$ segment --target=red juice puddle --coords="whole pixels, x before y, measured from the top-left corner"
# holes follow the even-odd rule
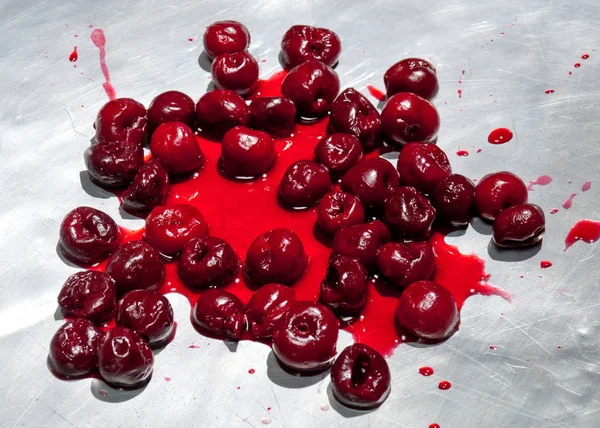
[[[426,377],[430,376],[434,374],[434,369],[428,366],[424,366],[420,368],[419,367],[419,372],[422,376],[426,376]]]
[[[547,94],[551,94],[555,92],[555,90],[553,89],[549,89],[545,90],[545,93]]]
[[[105,78],[105,82],[103,83],[103,87],[108,97],[112,102],[116,97],[116,92],[114,88],[110,82],[110,74],[108,68],[106,64],[106,50],[105,52],[106,39],[104,33],[102,29],[95,29],[91,35],[91,39],[94,44],[99,50],[100,61],[101,69]]]
[[[456,153],[456,155],[464,157],[469,156],[469,152],[466,150],[458,150]]]
[[[575,193],[572,193],[562,205],[563,208],[566,209],[570,209],[572,206],[574,197],[578,194]]]
[[[589,180],[582,185],[581,191],[585,192],[589,190],[590,190],[592,184]]]
[[[534,185],[545,186],[551,183],[552,182],[552,178],[548,175],[543,175],[534,180],[535,181],[530,181],[527,190],[531,191],[532,190]]]
[[[581,58],[584,60],[588,59],[589,58],[589,54],[583,54]]]
[[[600,221],[596,221],[587,219],[583,219],[576,222],[576,223],[569,231],[565,239],[565,247],[563,251],[565,251],[577,241],[583,241],[587,243],[594,243],[600,239]]]
[[[72,62],[76,62],[78,59],[78,55],[77,46],[74,46],[73,50],[69,57],[69,61]]]
[[[555,208],[551,210],[550,213],[551,214],[555,214],[560,210],[556,208]]]
[[[375,98],[379,101],[384,101],[386,100],[386,96],[383,92],[372,85],[369,84],[366,86],[371,96]]]
[[[451,388],[451,383],[445,380],[442,380],[438,385],[438,389],[443,390],[447,390]]]
[[[255,373],[255,369],[252,368],[248,370],[249,375],[250,374],[254,374]]]
[[[511,140],[513,136],[513,134],[509,129],[505,128],[497,128],[490,133],[488,137],[488,142],[492,144],[503,144]]]
[[[457,90],[458,96],[460,98],[462,98],[462,90],[460,89]]]
[[[551,267],[553,265],[550,261],[544,260],[543,259],[540,263],[540,267],[543,269],[545,269]]]
[[[575,63],[574,66],[574,68],[578,68],[582,65],[579,63]]]

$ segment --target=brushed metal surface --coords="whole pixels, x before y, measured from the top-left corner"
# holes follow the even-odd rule
[[[442,427],[600,427],[600,340],[598,246],[579,243],[563,253],[563,239],[577,218],[598,218],[600,135],[598,26],[600,7],[595,0],[565,2],[531,1],[344,1],[338,0],[230,2],[213,0],[168,2],[153,0],[62,1],[3,0],[0,4],[0,53],[2,106],[0,110],[0,426],[141,426],[231,426],[426,427],[437,421]],[[117,200],[88,182],[81,156],[93,135],[92,120],[105,100],[97,49],[90,40],[91,26],[105,30],[108,67],[118,95],[132,97],[147,105],[156,94],[168,89],[182,90],[196,99],[206,90],[210,75],[199,66],[202,33],[206,25],[221,18],[245,21],[252,34],[251,51],[260,61],[262,77],[278,70],[279,39],[291,24],[304,23],[329,27],[340,34],[344,50],[337,70],[344,86],[353,86],[365,93],[367,83],[383,89],[382,74],[394,62],[406,56],[430,57],[439,70],[440,92],[435,102],[442,117],[439,145],[448,152],[455,171],[477,178],[498,169],[509,169],[529,181],[548,173],[554,180],[549,186],[534,188],[529,197],[548,213],[576,191],[573,207],[547,216],[547,233],[540,251],[498,253],[490,244],[489,227],[476,222],[461,236],[448,237],[448,241],[485,258],[493,283],[514,293],[512,305],[498,297],[471,297],[463,307],[461,330],[444,344],[432,347],[400,346],[389,360],[393,376],[391,398],[379,410],[363,413],[344,409],[332,400],[328,376],[297,378],[280,371],[267,347],[254,343],[226,344],[199,336],[188,323],[189,306],[183,297],[169,294],[179,326],[174,342],[157,354],[153,380],[143,391],[118,392],[95,380],[61,382],[46,370],[48,343],[58,326],[56,296],[66,277],[78,269],[61,261],[56,251],[59,221],[71,208],[88,204],[110,213],[123,227],[138,228],[140,221],[120,216]],[[498,147],[486,143],[488,132],[501,125],[514,130],[514,141]],[[435,376],[424,378],[417,373],[422,364],[435,367]],[[67,59],[75,44],[79,53],[76,69]],[[450,391],[437,390],[441,378],[453,383]],[[591,179],[592,189],[582,194],[580,186]],[[541,270],[541,259],[553,261],[553,267]],[[468,158],[454,155],[459,148],[470,151]],[[340,347],[352,340],[343,334]]]

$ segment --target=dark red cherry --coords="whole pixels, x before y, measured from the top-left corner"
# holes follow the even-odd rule
[[[385,201],[399,184],[399,176],[395,167],[388,161],[382,158],[367,158],[360,161],[345,174],[341,181],[341,189],[354,195],[359,198],[365,208],[378,208],[382,207]]]
[[[98,348],[102,334],[94,325],[90,320],[79,318],[67,322],[60,327],[51,340],[48,358],[48,363],[52,371],[59,376],[69,378],[76,378],[85,376],[96,370],[98,361]]]
[[[288,70],[297,66],[306,61],[313,60],[320,61],[329,66],[333,66],[337,63],[341,50],[341,42],[336,33],[328,29],[315,27],[304,25],[293,25],[284,35],[281,44],[281,56],[283,67]]]
[[[332,254],[340,254],[357,260],[368,269],[373,269],[376,264],[376,258],[379,247],[387,242],[391,239],[390,232],[386,225],[378,220],[371,222],[352,226],[342,229],[335,235]]]
[[[157,127],[151,138],[150,149],[153,157],[159,160],[164,168],[171,174],[186,174],[194,171],[198,169],[202,166],[204,159],[201,149],[192,130],[186,124],[179,122],[168,122],[162,124]]]
[[[321,230],[326,234],[333,237],[337,232],[346,227],[364,223],[365,219],[365,212],[359,199],[355,196],[349,193],[341,192],[332,192],[325,195],[319,203],[317,210],[317,222]]]
[[[194,326],[203,332],[220,337],[225,337],[236,340],[239,340],[245,328],[245,321],[243,304],[235,295],[220,289],[208,289],[202,293],[194,307],[192,314],[192,322]]]
[[[525,184],[519,177],[512,173],[507,171],[502,171],[484,176],[477,185],[475,191],[475,202],[480,215],[487,220],[493,221],[501,211],[510,207],[526,203],[528,199],[528,192]]]
[[[496,244],[501,247],[525,247],[533,245],[542,240],[545,230],[545,216],[542,208],[534,204],[523,204],[510,207],[500,212],[495,219],[493,226],[493,239]]]
[[[193,206],[186,204],[178,204],[180,205],[162,206],[157,207],[151,211],[146,219],[146,225],[143,239],[160,252],[168,256],[173,256],[181,252],[185,243],[194,238],[200,238],[206,236],[207,232],[207,225],[201,213]]]
[[[342,350],[332,366],[331,375],[333,395],[339,402],[348,407],[362,409],[374,408],[382,404],[388,397],[391,390],[391,377],[388,365],[382,355],[367,345],[356,343]]]
[[[314,151],[315,159],[326,167],[334,178],[341,177],[361,159],[363,154],[362,147],[358,139],[352,135],[340,133],[334,133],[320,140],[317,144]]]
[[[121,197],[121,206],[127,212],[133,214],[144,214],[156,207],[162,205],[166,202],[168,196],[170,185],[168,174],[161,164],[157,159],[152,159],[141,167],[135,176],[132,183],[123,193]]]
[[[411,284],[404,290],[400,297],[396,317],[397,322],[410,333],[420,338],[432,341],[438,341],[446,339],[457,331],[460,323],[460,316],[455,299],[448,289],[432,281],[419,281]]]
[[[122,143],[130,143],[134,145],[141,145],[146,137],[147,127],[146,110],[144,106],[135,100],[128,98],[117,98],[117,99],[107,102],[98,112],[94,125],[96,132],[95,138],[97,143],[107,142]]]
[[[398,145],[402,145],[410,142],[433,142],[438,132],[440,122],[439,115],[433,104],[427,100],[414,94],[406,92],[400,92],[389,98],[385,105],[381,114],[382,130],[391,143]]]
[[[258,64],[254,57],[249,53],[245,51],[231,53],[224,53],[216,56],[212,64],[211,73],[213,82],[218,89],[227,89],[232,90],[241,95],[247,95],[253,92],[258,87],[259,69]]]
[[[399,237],[405,240],[423,240],[429,237],[436,214],[436,211],[427,198],[414,188],[406,186],[402,186],[397,188],[391,196],[385,202],[384,210],[385,220],[391,231]]]
[[[245,264],[245,269],[246,273],[250,279],[259,284],[276,283],[280,283],[288,285],[296,281],[305,271],[307,264],[307,260],[302,242],[298,236],[292,231],[287,229],[280,228],[272,230],[261,235],[252,242],[247,252]]]
[[[94,183],[102,187],[109,188],[114,188],[126,186],[132,182],[137,172],[143,164],[144,160],[143,148],[139,143],[106,141],[104,142],[92,145],[85,150],[84,157],[85,165],[91,179]]]
[[[332,103],[338,94],[340,85],[339,78],[336,72],[330,67],[320,61],[309,60],[297,66],[290,71],[283,80],[281,89],[283,95],[293,101],[297,110],[297,114],[304,118],[312,119],[326,115]]]
[[[294,301],[290,307],[281,325],[273,334],[273,351],[278,360],[283,366],[296,371],[315,371],[327,368],[332,362],[335,356],[339,327],[339,323],[332,311],[322,304],[303,301]]]
[[[278,327],[288,310],[294,300],[294,292],[292,288],[279,284],[273,283],[264,285],[255,292],[250,299],[245,308],[245,312],[248,328],[251,334],[254,339],[266,339],[271,337],[274,330]]]
[[[163,282],[165,276],[164,269],[159,253],[147,243],[140,240],[128,242],[119,248],[111,257],[106,268],[106,273],[112,277],[115,281],[118,295],[121,296],[132,290],[144,289],[145,290],[157,290]]]
[[[116,286],[114,281],[110,276],[103,272],[89,271],[75,273],[68,278],[64,284],[58,296],[58,303],[61,308],[63,315],[67,317],[86,318],[94,323],[99,324],[109,321],[114,316],[116,307]]]
[[[120,299],[116,320],[117,325],[130,328],[143,337],[151,348],[159,348],[167,344],[171,337],[174,331],[174,319],[173,310],[167,298],[157,292],[148,290],[134,290],[127,293]]]
[[[468,224],[472,214],[475,198],[475,186],[473,182],[465,176],[458,174],[452,174],[440,182],[437,186],[432,196],[433,202],[439,216],[449,223],[454,226],[463,226]]]
[[[287,205],[293,208],[299,209],[309,207],[317,204],[322,197],[329,191],[332,185],[331,179],[327,168],[316,162],[309,160],[299,160],[290,165],[285,172],[279,185],[278,192],[280,199]]]
[[[98,367],[101,375],[108,385],[118,388],[139,388],[148,382],[153,372],[153,355],[150,348],[141,336],[129,328],[117,326],[106,332],[99,346],[99,353]]]
[[[194,128],[195,116],[195,102],[187,95],[178,91],[167,91],[156,96],[150,104],[147,112],[148,126],[149,133],[152,134],[160,124],[168,122],[180,122],[186,124],[189,128]]]
[[[244,25],[237,21],[227,20],[222,21],[217,21],[207,27],[203,36],[204,49],[210,59],[212,59],[220,54],[227,53],[232,53],[244,51],[248,48],[251,39],[249,31]]]
[[[290,99],[283,97],[258,97],[253,99],[249,107],[250,118],[249,123],[249,128],[265,131],[275,138],[283,138],[292,134],[295,130],[296,107]]]
[[[365,151],[370,151],[379,146],[382,142],[381,135],[381,118],[379,112],[366,97],[353,88],[347,88],[339,95],[331,105],[329,130],[333,132],[339,132],[354,135],[361,143]]]
[[[216,237],[209,236],[190,240],[184,246],[178,264],[178,273],[180,278],[188,287],[201,289],[211,287],[216,287],[227,284],[233,280],[238,273],[240,262],[233,248],[225,241]]]
[[[397,167],[402,181],[405,185],[414,187],[421,192],[432,195],[438,184],[452,173],[451,168],[447,155],[435,144],[412,143],[407,143],[402,149],[399,156]]]
[[[77,264],[90,265],[96,264],[110,255],[118,246],[120,239],[120,234],[119,227],[110,216],[94,208],[82,206],[74,209],[66,215],[61,224],[60,229],[60,238],[59,242],[63,255],[69,260]]]
[[[238,126],[229,130],[223,138],[221,148],[221,165],[225,172],[236,178],[246,179],[255,178],[265,173],[273,164],[277,156],[274,141],[268,133],[261,131],[250,129],[244,126]]]
[[[384,81],[388,98],[396,94],[396,93],[405,92],[413,93],[431,101],[437,95],[439,88],[436,70],[432,64],[425,60],[417,58],[406,58],[391,66],[386,72],[384,76]]]
[[[368,273],[366,269],[358,260],[340,255],[335,255],[331,257],[326,275],[321,284],[320,289],[320,300],[332,309],[336,314],[346,316],[355,314],[361,310],[366,303],[367,299]]]
[[[433,276],[436,267],[435,260],[435,256],[431,244],[427,242],[419,242],[401,243],[391,242],[385,244],[379,248],[377,255],[377,266],[384,277],[393,285],[399,288],[404,288],[416,281],[428,280]]]
[[[233,90],[217,89],[206,93],[202,96],[196,105],[196,120],[197,124],[201,130],[210,134],[219,139],[223,137],[228,130],[237,126],[246,125],[249,119],[249,112],[248,107],[242,97]]]

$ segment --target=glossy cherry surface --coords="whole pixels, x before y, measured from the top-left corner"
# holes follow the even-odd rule
[[[233,90],[217,89],[206,93],[201,97],[196,105],[196,121],[199,128],[203,131],[219,139],[230,129],[242,125],[247,125],[249,118],[249,112],[248,107],[242,97]]]
[[[275,329],[279,326],[294,300],[294,292],[292,288],[281,284],[271,283],[263,286],[256,291],[252,296],[245,307],[245,312],[248,328],[251,334],[254,339],[266,339],[271,337]]]
[[[315,371],[327,368],[335,356],[336,345],[339,329],[339,323],[332,311],[322,304],[303,301],[295,301],[289,308],[281,325],[273,334],[273,351],[279,362],[284,366],[295,371]]]
[[[388,98],[397,93],[404,92],[409,92],[420,96],[431,101],[437,95],[439,87],[436,70],[434,66],[426,60],[418,58],[406,58],[391,66],[384,75],[384,81]]]
[[[146,110],[144,106],[135,100],[128,98],[119,98],[108,102],[99,110],[94,125],[96,131],[95,138],[97,143],[107,142],[122,143],[129,143],[140,146],[146,137],[147,127]]]
[[[279,185],[278,193],[283,203],[290,207],[298,209],[309,207],[317,204],[322,197],[330,190],[332,184],[329,172],[326,167],[316,162],[309,160],[299,160],[290,165],[285,172]]]
[[[241,95],[247,95],[253,92],[258,86],[259,70],[258,64],[254,57],[249,53],[245,51],[231,53],[223,53],[214,58],[211,69],[212,81],[218,89],[227,89],[232,90]]]
[[[109,321],[114,316],[116,308],[116,286],[114,281],[110,276],[103,272],[91,271],[78,272],[68,277],[61,290],[58,296],[58,304],[61,308],[63,315],[67,317],[85,318],[97,324]]]
[[[105,213],[94,208],[82,206],[74,209],[66,215],[61,224],[59,244],[63,254],[67,259],[77,264],[90,265],[100,262],[111,254],[118,246],[120,239],[120,234],[119,227],[111,217]]]
[[[217,21],[208,26],[205,31],[203,37],[204,50],[211,59],[220,54],[227,53],[232,53],[244,51],[248,48],[251,40],[250,34],[247,28],[241,22],[230,20],[225,20],[221,21]]]
[[[166,171],[172,174],[186,174],[194,171],[198,169],[202,166],[204,159],[201,149],[191,128],[182,122],[167,122],[158,126],[152,135],[150,143],[150,148],[153,158],[158,159]]]
[[[240,339],[245,327],[245,319],[243,311],[243,305],[239,299],[234,295],[221,289],[207,289],[199,298],[193,309],[192,316],[192,322],[201,332],[220,337],[225,337],[236,340]]]
[[[224,171],[234,178],[248,179],[255,178],[265,173],[272,165],[275,161],[277,155],[274,142],[270,135],[265,132],[251,129],[244,126],[238,126],[229,130],[223,138],[221,148],[221,165]]]
[[[224,285],[233,280],[238,272],[240,263],[238,257],[232,247],[227,242],[217,237],[208,236],[204,237],[192,239],[184,245],[178,264],[178,273],[180,278],[188,287],[200,289]]]
[[[146,290],[135,290],[127,293],[119,300],[116,322],[117,325],[129,328],[143,337],[151,348],[158,348],[166,345],[173,333],[174,329],[174,319],[173,310],[167,298],[161,294],[154,291]]]
[[[439,115],[436,109],[431,102],[417,95],[406,92],[400,92],[389,98],[383,109],[381,114],[382,130],[391,144],[401,145],[411,142],[432,142],[435,138],[439,129],[440,121]]]
[[[521,178],[510,172],[506,171],[502,171],[485,175],[478,183],[475,189],[475,203],[480,215],[487,220],[493,221],[502,210],[516,205],[520,205],[526,203],[528,199],[527,187]]]
[[[452,174],[440,182],[437,186],[432,196],[433,203],[437,211],[439,217],[453,226],[464,226],[468,224],[472,215],[475,198],[475,184],[468,178],[459,174]]]
[[[143,148],[139,143],[107,141],[89,146],[84,153],[84,161],[91,180],[100,187],[113,188],[124,187],[131,183],[137,172],[143,164],[144,160]]]
[[[315,159],[326,167],[329,171],[333,178],[337,178],[342,176],[362,158],[363,152],[360,142],[355,136],[349,134],[339,133],[334,133],[320,140],[314,148]]]
[[[282,138],[291,135],[295,129],[296,108],[294,104],[290,99],[283,97],[258,97],[253,99],[249,107],[249,111],[250,119],[248,124],[249,128],[265,131],[275,138]]]
[[[172,122],[180,122],[186,124],[189,128],[194,128],[195,116],[195,102],[187,95],[178,91],[167,91],[156,96],[149,105],[147,113],[148,127],[150,135],[161,123]]]
[[[329,307],[338,315],[353,315],[360,311],[365,305],[367,298],[368,276],[367,270],[358,260],[340,255],[335,255],[330,258],[328,269],[320,287],[320,300]]]
[[[332,388],[334,397],[345,406],[361,409],[373,408],[382,404],[388,397],[391,390],[391,377],[388,364],[381,354],[367,345],[356,343],[345,348],[337,358],[332,367],[331,372]]]
[[[460,314],[457,308],[456,302],[452,294],[449,290],[433,281],[418,281],[408,286],[400,296],[396,318],[397,322],[410,333],[422,339],[433,341],[445,340],[457,331],[460,323]]]
[[[366,97],[353,88],[347,88],[339,94],[331,105],[329,130],[333,132],[339,132],[354,135],[359,140],[366,151],[370,151],[379,146],[382,142],[381,135],[381,117],[378,111]]]
[[[433,276],[436,267],[435,260],[435,256],[431,244],[427,242],[413,242],[407,243],[389,242],[380,247],[377,254],[377,266],[379,270],[389,283],[399,288],[404,288],[415,282],[423,280],[428,280]]]
[[[376,158],[366,158],[360,161],[345,174],[341,181],[341,189],[358,197],[362,203],[365,209],[382,207],[385,201],[399,184],[400,179],[397,171],[391,163],[384,159],[378,157]]]
[[[525,247],[534,245],[542,239],[545,231],[545,216],[542,208],[534,204],[523,204],[510,207],[500,212],[497,216],[493,225],[493,232],[492,236],[495,243],[501,247]]]
[[[98,359],[98,346],[102,337],[102,333],[96,328],[92,322],[86,319],[81,318],[68,321],[59,328],[51,340],[48,358],[48,363],[53,372],[61,377],[72,378],[76,378],[86,376],[96,370]]]
[[[432,194],[439,183],[450,175],[452,171],[447,155],[435,144],[412,143],[407,143],[402,149],[399,156],[397,166],[402,181],[405,185],[414,187],[421,192],[428,194]]]
[[[293,25],[284,35],[281,44],[281,58],[283,67],[287,69],[293,68],[309,60],[314,60],[322,62],[329,66],[333,66],[337,63],[341,50],[341,41],[335,32],[325,28],[321,28],[304,25]]]
[[[180,204],[168,206],[160,206],[152,210],[146,219],[146,225],[144,235],[144,240],[161,253],[168,256],[173,256],[181,252],[185,243],[194,238],[200,238],[206,236],[207,232],[207,225],[201,213],[193,206],[186,204]]]
[[[98,353],[99,357],[98,366],[101,375],[108,385],[118,388],[139,388],[146,384],[150,379],[153,369],[153,355],[151,349],[141,336],[134,331],[128,328],[119,326],[111,329],[106,332],[99,346]]]
[[[431,232],[433,223],[436,215],[436,211],[428,200],[417,190],[413,187],[406,186],[402,186],[397,188],[391,196],[385,201],[384,212],[386,223],[394,234],[403,239],[408,240],[423,240],[428,238]]]
[[[319,203],[317,210],[317,223],[322,231],[327,235],[333,236],[343,228],[364,223],[365,219],[365,212],[359,199],[355,196],[349,193],[343,192],[332,192],[325,195]]]
[[[293,101],[296,107],[298,116],[310,119],[320,117],[326,115],[332,103],[336,97],[339,91],[340,83],[337,73],[330,67],[320,61],[309,60],[295,67],[287,74],[282,83],[281,90],[283,95]]]
[[[121,205],[124,210],[129,213],[138,215],[142,215],[150,211],[157,206],[163,205],[166,201],[169,193],[170,183],[168,174],[158,159],[151,159],[138,170],[131,184],[123,193],[121,197]]]
[[[157,290],[163,282],[165,276],[164,269],[160,256],[157,250],[144,241],[137,240],[128,242],[119,248],[111,257],[106,268],[106,273],[112,277],[115,281],[118,295],[121,296],[132,290],[144,289],[145,290]]]
[[[259,284],[276,283],[291,284],[303,274],[307,265],[307,260],[302,242],[296,234],[288,229],[279,228],[266,232],[255,239],[248,249],[245,262],[245,271],[249,278]]]
[[[373,269],[376,264],[376,260],[377,252],[380,246],[390,241],[391,237],[390,232],[386,225],[378,220],[372,222],[351,226],[340,230],[335,236],[333,243],[333,254],[340,254],[357,260],[368,269]]]

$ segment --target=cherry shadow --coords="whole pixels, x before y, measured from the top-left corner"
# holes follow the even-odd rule
[[[477,232],[484,235],[491,236],[492,234],[492,223],[485,220],[480,217],[476,216],[475,216],[471,218],[470,224],[473,229]]]
[[[378,407],[367,409],[361,410],[344,406],[334,397],[332,383],[330,382],[327,387],[327,395],[329,402],[331,408],[340,415],[345,418],[349,419],[354,417],[363,416],[372,412],[378,409]]]
[[[119,389],[111,387],[103,381],[95,378],[92,381],[90,385],[91,392],[94,397],[99,400],[108,403],[119,403],[128,401],[142,394],[150,381],[149,378],[141,387],[134,389]]]
[[[108,199],[115,196],[115,194],[104,189],[98,186],[94,183],[92,181],[87,170],[83,170],[79,172],[80,182],[81,186],[85,193],[95,198]]]
[[[54,320],[57,321],[64,321],[65,319],[60,306],[57,306],[57,307],[53,315]]]
[[[198,59],[198,64],[202,70],[206,71],[207,72],[211,72],[212,62],[207,53],[203,50],[199,56]]]
[[[328,369],[318,372],[312,372],[300,374],[288,371],[281,366],[277,360],[275,355],[272,350],[268,355],[267,360],[267,375],[272,382],[279,386],[290,389],[295,389],[304,388],[318,383],[330,374]]]
[[[489,256],[494,260],[498,261],[507,262],[525,261],[537,255],[541,249],[542,245],[542,241],[541,241],[533,246],[525,248],[504,248],[498,247],[491,239],[487,248]]]
[[[82,267],[74,263],[64,256],[60,243],[57,243],[55,249],[56,253],[62,262],[66,265],[70,267],[78,268],[82,268]]]

